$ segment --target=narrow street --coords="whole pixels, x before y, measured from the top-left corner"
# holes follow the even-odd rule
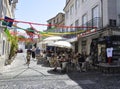
[[[26,64],[25,66],[25,53],[18,53],[15,59],[12,63],[13,64],[4,67],[4,69],[0,69],[0,89],[119,89],[120,85],[120,76],[117,74],[104,74],[97,72],[72,72],[65,74],[63,74],[59,72],[54,72],[50,71],[52,68],[44,66],[41,64],[36,64],[36,61],[31,60],[30,67],[28,68]]]
[[[28,0],[10,0],[0,0],[0,89],[120,89],[120,9],[120,0],[50,0]],[[31,59],[36,57],[40,59],[41,53],[43,58],[42,57],[39,61]]]

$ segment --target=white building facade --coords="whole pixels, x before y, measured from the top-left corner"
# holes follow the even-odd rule
[[[2,24],[2,20],[0,23],[0,65],[2,66],[3,65],[4,67],[4,63],[6,59],[6,58],[8,55],[10,48],[10,43],[8,41],[7,37],[4,32],[4,30],[6,26],[3,26]],[[14,11],[16,7],[16,3],[18,3],[18,0],[0,0],[0,18],[2,18],[2,19],[6,16],[14,19],[15,18]]]
[[[120,44],[118,44],[120,40],[120,39],[114,41],[115,37],[120,36],[119,28],[120,24],[120,9],[119,11],[120,5],[120,0],[66,0],[66,4],[63,10],[64,10],[65,14],[65,25],[70,26],[79,26],[81,27],[77,29],[77,32],[79,30],[85,30],[85,33],[81,34],[81,33],[76,35],[76,36],[78,39],[78,52],[87,54],[96,53],[98,54],[95,54],[96,57],[102,53],[104,53],[103,55],[105,58],[106,52],[106,48],[110,47],[114,47],[115,46],[114,43],[115,42],[117,41],[117,45],[119,45],[120,47]],[[115,47],[113,51],[114,54],[114,59],[118,59],[119,56],[120,58],[120,55],[115,55],[116,54]],[[112,40],[111,43],[107,41],[109,40],[108,39]],[[71,31],[71,29],[66,29],[68,30],[66,31]],[[76,30],[76,29],[72,29],[74,31],[76,31]],[[96,27],[98,28],[93,28]],[[94,50],[95,49],[97,50]],[[120,53],[120,50],[119,51]]]

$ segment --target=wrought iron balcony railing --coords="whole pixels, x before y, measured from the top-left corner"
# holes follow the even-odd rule
[[[95,26],[97,29],[101,29],[102,28],[102,20],[101,20],[101,17],[96,17],[87,22],[88,22],[82,25],[84,30],[90,30],[93,29]],[[86,26],[84,27],[84,26]],[[87,27],[85,28],[85,27]]]

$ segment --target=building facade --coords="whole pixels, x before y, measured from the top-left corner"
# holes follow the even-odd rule
[[[59,13],[54,17],[48,20],[47,22],[49,25],[47,29],[48,31],[57,32],[64,32],[64,29],[61,27],[64,26],[65,16],[64,18],[64,13],[60,13],[62,12]],[[51,28],[52,30],[50,30]],[[54,28],[55,28],[56,29],[54,29]],[[52,28],[53,28],[53,29],[52,29]]]
[[[64,10],[65,14],[65,25],[72,26],[80,26],[78,30],[77,28],[77,32],[79,30],[85,30],[85,32],[83,33],[78,34],[75,36],[79,39],[77,40],[78,44],[78,52],[86,54],[90,54],[94,56],[96,62],[97,61],[100,54],[102,57],[102,61],[106,62],[107,60],[107,56],[106,49],[112,47],[113,49],[113,60],[118,60],[120,56],[120,48],[119,50],[120,44],[119,44],[120,39],[116,39],[119,38],[120,34],[119,28],[120,24],[120,10],[119,12],[120,4],[120,0],[66,0],[66,4],[63,10]],[[74,31],[76,31],[76,29],[72,29]],[[69,32],[71,29],[68,29]]]
[[[2,20],[0,23],[0,65],[3,65],[4,66],[7,55],[8,56],[10,48],[10,43],[8,41],[7,37],[4,32],[4,30],[6,26],[3,26],[2,24]],[[16,3],[18,3],[18,0],[0,0],[0,18],[4,18],[6,16],[10,18],[14,18],[13,19],[15,18],[14,11],[16,7]]]

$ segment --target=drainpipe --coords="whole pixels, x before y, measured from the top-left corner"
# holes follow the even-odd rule
[[[103,0],[101,0],[101,23],[102,21],[101,26],[103,29]]]
[[[2,37],[1,36],[3,27],[2,29],[2,22],[0,22],[0,58],[2,55]],[[2,14],[3,4],[3,0],[1,0],[0,3],[0,18],[2,18]]]

